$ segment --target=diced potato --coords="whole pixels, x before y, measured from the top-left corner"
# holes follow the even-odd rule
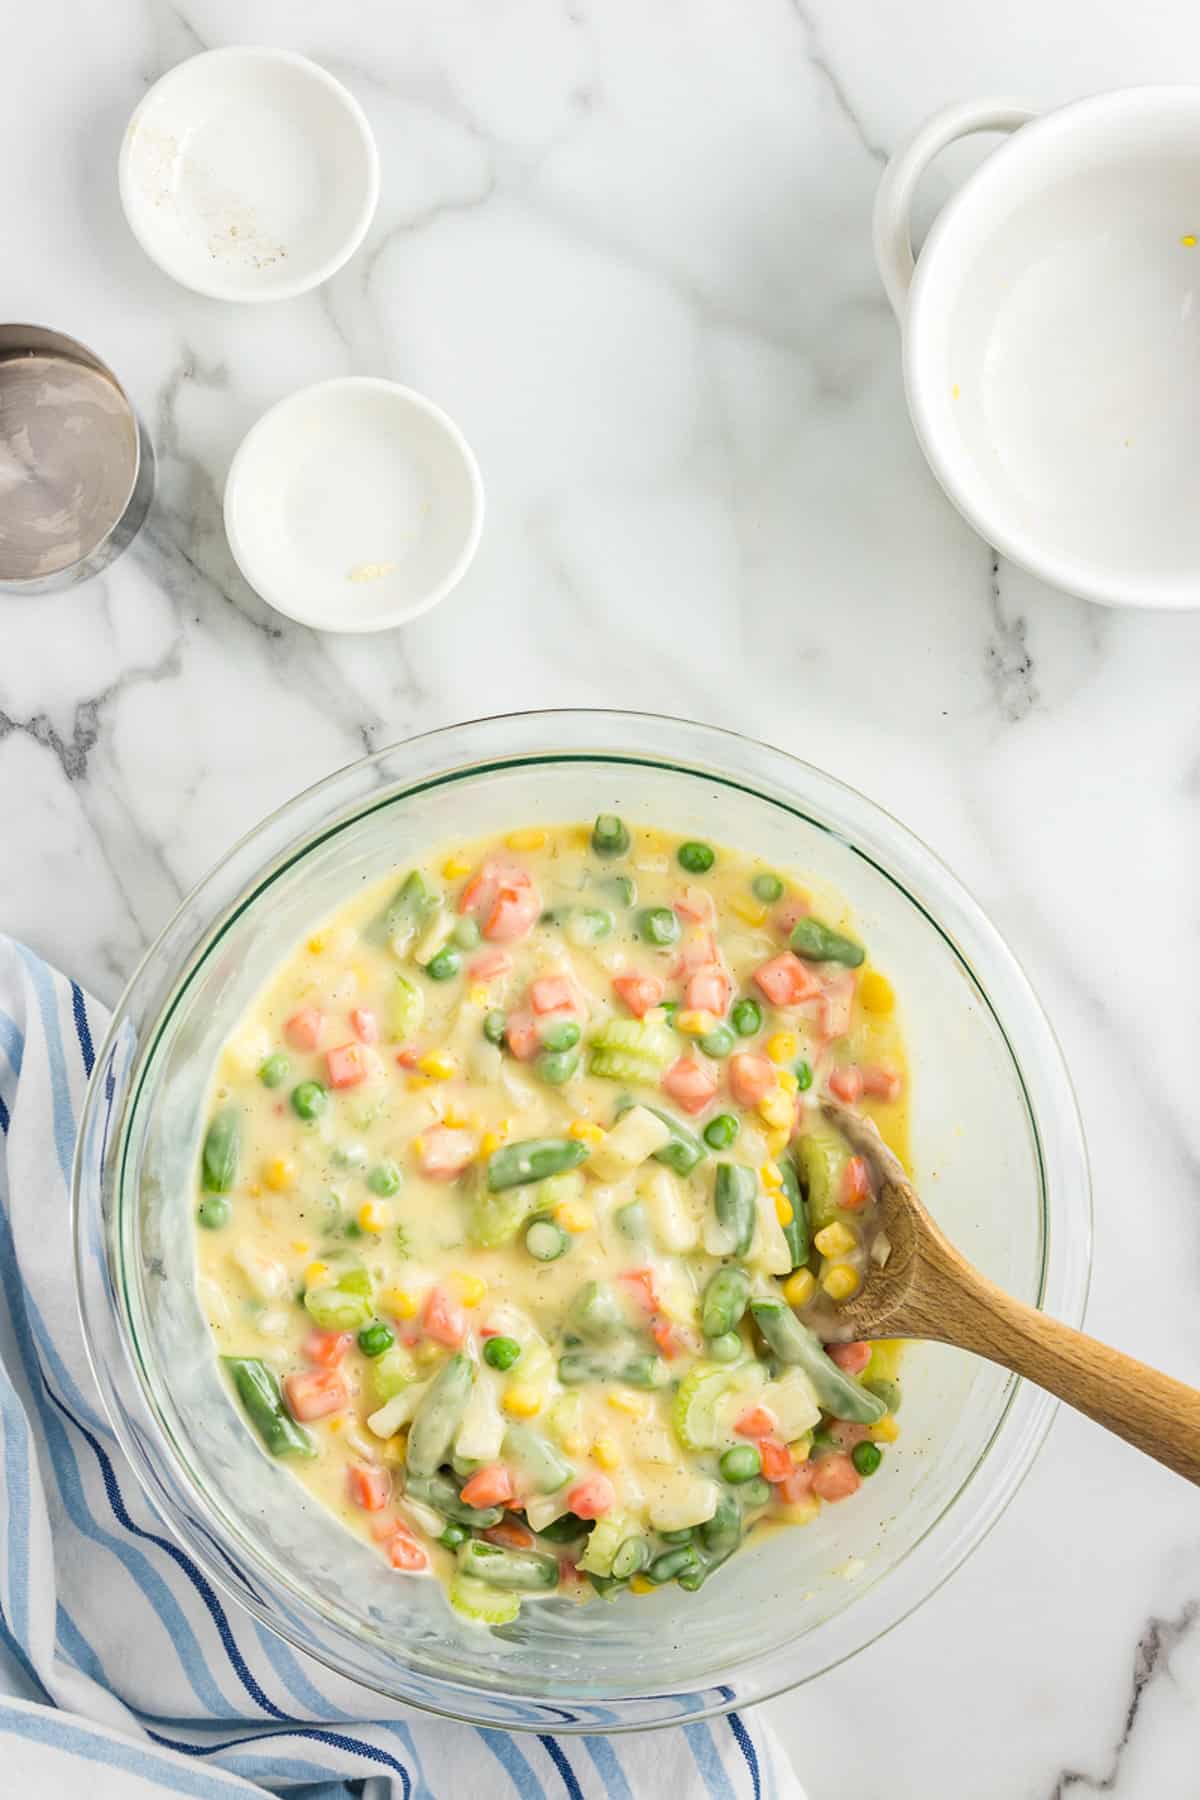
[[[455,1441],[456,1454],[464,1459],[493,1463],[500,1455],[505,1429],[505,1421],[500,1409],[497,1385],[489,1371],[479,1369]]]
[[[746,1259],[749,1265],[774,1275],[787,1275],[791,1268],[791,1256],[777,1213],[774,1196],[760,1185],[757,1201],[757,1228]]]
[[[255,1296],[265,1302],[279,1298],[286,1289],[288,1280],[286,1269],[282,1263],[265,1255],[249,1244],[241,1244],[232,1253],[232,1259],[242,1273]]]
[[[420,1382],[403,1389],[368,1417],[367,1424],[374,1435],[382,1439],[389,1438],[412,1418],[430,1382]]]
[[[671,1140],[671,1130],[660,1118],[643,1106],[634,1106],[626,1112],[608,1134],[602,1144],[591,1153],[588,1169],[602,1181],[617,1181],[632,1169],[639,1166]]]
[[[700,1235],[697,1223],[676,1177],[664,1166],[657,1166],[647,1172],[639,1187],[639,1193],[646,1208],[653,1236],[663,1251],[684,1254],[697,1246]]]
[[[687,1468],[661,1469],[656,1465],[643,1471],[643,1481],[649,1521],[657,1531],[681,1530],[704,1522],[712,1517],[719,1501],[720,1491],[716,1481],[691,1473]]]

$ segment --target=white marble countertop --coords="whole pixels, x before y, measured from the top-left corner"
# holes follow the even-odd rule
[[[1200,1380],[1200,1145],[1192,1032],[1200,970],[1196,893],[1200,618],[1111,614],[1047,591],[994,558],[946,505],[918,454],[903,407],[895,332],[870,261],[869,206],[884,156],[929,109],[988,90],[1050,105],[1094,88],[1183,77],[1200,54],[1195,7],[976,0],[754,0],[368,0],[337,8],[311,0],[112,0],[105,7],[44,0],[11,11],[3,31],[4,313],[77,333],[111,361],[144,411],[161,456],[158,508],[137,547],[101,579],[61,597],[0,601],[0,923],[110,1000],[182,894],[233,839],[297,789],[370,747],[477,713],[554,704],[623,704],[741,726],[836,772],[903,817],[972,887],[1024,961],[1061,1036],[1079,1092],[1096,1172],[1097,1250],[1090,1325],[1134,1352]],[[815,1800],[1193,1796],[1200,1708],[1200,1534],[1193,1491],[1074,1416],[1063,1416],[1013,1507],[974,1559],[912,1620],[835,1675],[769,1707]],[[263,408],[302,383],[343,372],[383,373],[425,390],[457,416],[479,453],[490,495],[484,548],[461,591],[407,631],[365,640],[319,638],[271,613],[235,574],[219,525],[222,477],[238,439]],[[124,120],[151,80],[200,47],[272,41],[311,53],[351,86],[372,119],[383,159],[383,200],[366,246],[324,290],[276,307],[239,309],[190,296],[145,261],[119,213],[114,166]]]

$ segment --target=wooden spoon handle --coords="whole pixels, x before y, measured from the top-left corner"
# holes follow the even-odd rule
[[[972,1306],[956,1309],[952,1322],[947,1318],[937,1335],[1016,1372],[1055,1395],[1193,1483],[1200,1484],[1200,1392],[1012,1298],[973,1270]]]

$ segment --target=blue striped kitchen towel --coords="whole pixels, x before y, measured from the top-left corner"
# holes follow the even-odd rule
[[[319,1800],[457,1800],[466,1792],[483,1800],[632,1800],[668,1794],[675,1800],[804,1800],[787,1760],[764,1727],[735,1715],[637,1736],[527,1736],[455,1725],[408,1709],[383,1709],[376,1697],[291,1650],[219,1594],[168,1534],[138,1486],[107,1424],[86,1361],[75,1306],[67,1190],[76,1123],[106,1015],[99,1006],[20,944],[0,939],[0,1794],[87,1795],[90,1800],[171,1794],[226,1800],[270,1791]]]

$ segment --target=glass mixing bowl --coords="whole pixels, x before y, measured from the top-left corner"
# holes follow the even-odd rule
[[[193,1181],[206,1089],[219,1046],[269,973],[311,926],[352,892],[438,842],[531,824],[587,819],[604,810],[729,845],[830,883],[848,898],[875,961],[894,978],[912,1055],[914,1168],[923,1197],[952,1239],[997,1283],[1074,1324],[1083,1313],[1090,1253],[1090,1190],[1080,1120],[1059,1049],[1024,976],[987,919],[938,860],[891,817],[826,775],[777,751],[725,732],[660,717],[564,711],[490,719],[440,731],[373,755],[300,795],[240,842],[185,902],[132,979],[99,1055],[83,1118],[74,1179],[77,1279],[92,1364],[118,1438],[154,1503],[208,1577],[291,1643],[388,1697],[487,1725],[544,1730],[647,1728],[746,1705],[813,1677],[868,1644],[931,1594],[986,1533],[1028,1469],[1054,1412],[1050,1399],[991,1365],[939,1346],[915,1345],[907,1355],[902,1437],[851,1506],[824,1509],[811,1526],[767,1535],[694,1596],[674,1588],[608,1603],[537,1602],[501,1632],[459,1622],[434,1583],[398,1579],[259,1449],[222,1383],[193,1288]]]

